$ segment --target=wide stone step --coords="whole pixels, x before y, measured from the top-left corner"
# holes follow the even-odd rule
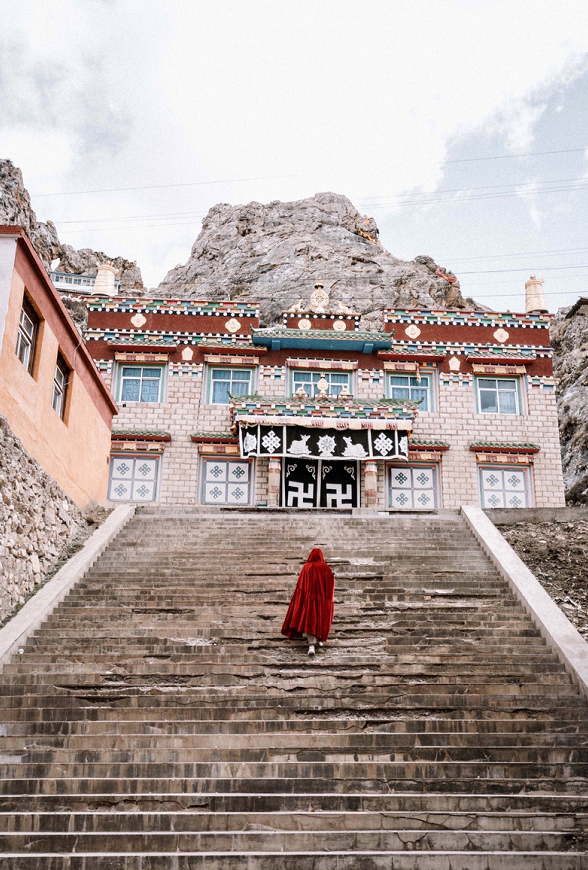
[[[364,868],[371,870],[482,870],[513,870],[513,852],[431,851],[425,852],[420,850],[407,852],[354,850],[356,851],[312,852],[287,854],[283,852],[247,852],[181,853],[175,852],[152,854],[144,853],[121,855],[117,853],[102,855],[95,853],[50,853],[33,855],[18,853],[2,856],[10,860],[13,870],[86,870],[90,867],[94,870],[155,870],[193,870],[198,867],[207,870],[241,870],[246,867],[250,870],[358,870]],[[588,852],[516,852],[516,870],[588,870]]]
[[[42,773],[40,778],[6,778],[0,781],[0,797],[11,796],[45,795],[108,794],[117,793],[143,798],[155,792],[202,794],[218,792],[264,793],[269,794],[287,789],[291,793],[354,793],[361,790],[375,794],[384,794],[395,788],[402,792],[412,791],[425,793],[434,779],[437,792],[472,792],[492,794],[517,793],[524,789],[528,792],[581,794],[587,791],[588,783],[586,776],[573,774],[568,765],[545,765],[529,776],[529,765],[495,766],[480,766],[463,764],[441,767],[431,764],[395,766],[388,780],[383,770],[374,771],[375,778],[366,777],[363,771],[357,770],[357,780],[350,776],[351,771],[345,771],[344,778],[320,778],[314,773],[307,777],[300,776],[284,779],[283,773],[276,777],[264,776],[242,776],[236,781],[232,772],[227,778],[215,777],[169,777],[165,775],[152,777],[116,778],[50,777]]]
[[[347,831],[414,831],[465,832],[470,830],[495,832],[499,831],[569,833],[587,834],[588,830],[588,813],[531,812],[517,811],[508,812],[408,811],[385,812],[353,811],[313,811],[239,812],[146,811],[120,812],[0,812],[0,831],[4,833],[17,832],[22,834],[37,832],[66,833],[85,832],[89,833],[126,832],[243,832],[257,830],[311,832],[342,830]]]
[[[112,852],[116,854],[139,852],[149,853],[196,852],[284,852],[302,855],[309,852],[358,851],[362,852],[443,851],[561,852],[572,851],[588,853],[588,836],[578,832],[556,831],[506,831],[470,830],[466,831],[414,830],[404,828],[399,830],[390,829],[375,831],[366,830],[304,831],[188,831],[136,833],[132,831],[95,833],[79,831],[70,833],[57,832],[11,833],[10,837],[0,833],[0,853],[37,851],[42,853],[59,852]]]

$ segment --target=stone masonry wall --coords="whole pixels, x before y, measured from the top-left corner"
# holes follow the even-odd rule
[[[4,416],[0,415],[0,623],[4,620],[26,597],[67,551],[69,545],[86,525],[85,517],[72,500],[67,497],[56,483],[24,449],[21,443],[13,434]]]

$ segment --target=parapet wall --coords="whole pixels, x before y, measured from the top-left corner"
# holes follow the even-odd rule
[[[0,414],[0,623],[30,594],[33,589],[66,553],[69,545],[86,526],[84,515],[58,485],[25,450],[10,428],[5,417]]]

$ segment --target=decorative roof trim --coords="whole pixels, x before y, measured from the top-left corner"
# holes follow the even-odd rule
[[[384,323],[430,323],[438,325],[493,326],[502,326],[508,323],[511,327],[526,328],[549,328],[553,315],[482,311],[455,309],[384,309]]]
[[[198,300],[161,299],[149,297],[132,296],[100,297],[93,296],[87,303],[88,309],[94,311],[109,311],[176,314],[208,316],[235,317],[259,317],[260,307],[259,303],[217,302]]]
[[[414,437],[414,439],[409,439],[409,450],[417,450],[426,449],[424,450],[434,449],[440,451],[445,451],[450,449],[450,444],[444,441],[435,439],[425,439]]]
[[[204,361],[210,365],[246,366],[259,365],[259,357],[255,356],[239,356],[226,354],[204,354]]]
[[[358,430],[362,429],[385,430],[412,430],[413,420],[402,418],[383,418],[373,417],[367,418],[339,417],[335,416],[329,417],[303,417],[275,414],[277,415],[248,415],[244,414],[237,416],[235,422],[247,425],[257,425],[278,426],[282,425],[309,428],[334,429],[347,429]]]
[[[448,352],[438,348],[429,350],[425,348],[402,347],[400,348],[394,348],[390,350],[384,350],[378,351],[378,357],[384,360],[397,361],[405,360],[407,356],[415,358],[417,362],[421,360],[431,362],[444,360]]]
[[[169,432],[154,430],[136,430],[126,429],[124,430],[113,430],[111,433],[111,440],[131,440],[154,441],[171,442],[172,438]]]
[[[238,437],[230,433],[195,433],[191,435],[191,441],[195,443],[209,443],[230,444],[238,444]]]
[[[472,369],[475,374],[517,375],[526,374],[526,367],[523,365],[485,365],[473,364]]]
[[[287,358],[286,365],[291,368],[302,369],[337,370],[350,371],[358,369],[358,362],[355,360],[323,360],[300,358]]]
[[[530,454],[538,453],[541,449],[539,445],[528,443],[519,444],[506,442],[481,442],[472,442],[470,445],[470,451],[488,450],[494,453],[507,453]]]
[[[167,353],[130,352],[115,352],[115,360],[119,362],[125,361],[128,362],[152,362],[165,363],[169,362],[169,354]]]
[[[253,345],[250,336],[241,336],[241,343],[236,342],[233,337],[225,342],[213,339],[205,339],[196,344],[201,351],[205,350],[210,351],[218,350],[224,354],[241,354],[262,355],[267,354],[267,348]]]

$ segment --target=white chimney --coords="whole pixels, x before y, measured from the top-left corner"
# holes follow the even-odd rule
[[[106,296],[112,297],[116,295],[115,281],[116,273],[116,269],[110,264],[105,263],[99,265],[93,289],[93,295]]]
[[[547,313],[548,309],[546,303],[543,288],[544,280],[531,275],[529,279],[525,284],[526,298],[526,313]]]

